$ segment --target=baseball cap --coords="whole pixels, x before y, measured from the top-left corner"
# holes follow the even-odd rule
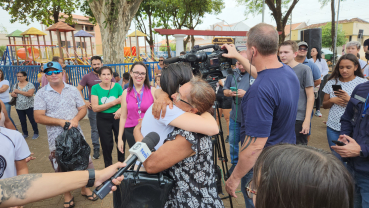
[[[57,62],[48,62],[48,63],[44,65],[44,72],[47,72],[49,68],[50,69],[54,69],[62,71],[63,70],[61,65]]]
[[[308,44],[306,42],[302,41],[298,43],[298,47],[303,46],[309,47],[308,46]]]
[[[119,77],[119,73],[115,72],[113,72],[113,77]]]

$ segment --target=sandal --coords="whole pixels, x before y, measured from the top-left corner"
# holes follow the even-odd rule
[[[89,200],[91,201],[95,201],[98,200],[98,196],[94,193],[90,194],[92,195],[86,195],[80,194],[85,197]],[[90,199],[91,196],[93,199]],[[94,196],[95,194],[95,198]]]
[[[72,198],[69,202],[65,202],[64,204],[68,204],[70,206],[64,208],[73,208],[75,205],[74,201],[74,197],[72,197]],[[72,201],[73,203],[71,206]]]

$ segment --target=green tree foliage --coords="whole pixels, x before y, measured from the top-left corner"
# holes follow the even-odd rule
[[[8,32],[6,28],[1,24],[0,25],[0,33],[8,34]]]
[[[169,45],[170,51],[176,51],[176,44],[174,43],[170,43]],[[167,46],[160,46],[159,49],[159,51],[167,51]]]
[[[330,22],[320,28],[322,28],[322,47],[329,48],[333,49],[333,45],[334,43],[332,41],[331,34],[332,22],[331,24]],[[337,46],[341,46],[345,44],[347,40],[347,39],[343,30],[342,29],[342,25],[339,24],[338,26],[337,35]]]
[[[153,48],[154,40],[153,36],[155,33],[152,28],[175,29],[181,29],[183,28],[194,29],[197,25],[202,23],[202,20],[206,14],[210,13],[219,14],[224,7],[224,3],[223,0],[152,0],[143,0],[140,6],[139,10],[136,14],[135,18],[137,22],[138,29],[147,35],[147,41],[151,48]],[[166,35],[167,43],[169,38]],[[188,42],[190,37],[188,37],[186,43]]]
[[[0,59],[1,59],[3,55],[6,50],[6,46],[0,46]]]
[[[10,22],[13,23],[17,21],[23,24],[29,25],[32,21],[37,21],[43,24],[48,26],[58,22],[60,13],[66,14],[66,19],[65,21],[69,24],[73,24],[72,19],[72,14],[76,9],[80,7],[82,1],[76,0],[26,0],[28,1],[20,0],[0,0],[0,7],[9,12],[11,18]]]
[[[282,33],[279,36],[279,42],[282,43],[285,39],[285,34],[284,29],[286,25],[290,15],[295,6],[299,1],[300,0],[265,0],[265,4],[267,5],[271,12],[271,14],[275,20],[277,27],[277,31]],[[259,14],[262,12],[263,4],[263,0],[236,0],[239,1],[237,2],[246,6],[245,14],[246,16]]]

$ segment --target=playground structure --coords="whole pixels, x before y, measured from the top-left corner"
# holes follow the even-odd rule
[[[125,64],[126,63],[131,63],[137,61],[150,61],[155,60],[155,56],[153,51],[152,50],[151,59],[149,57],[147,53],[147,49],[146,45],[147,39],[147,35],[142,32],[138,30],[135,30],[135,31],[128,35],[130,45],[129,43],[129,46],[131,47],[124,47]],[[144,53],[140,53],[140,49],[138,39],[140,37],[144,37],[145,39],[145,51]],[[132,37],[136,38],[136,46],[132,46],[132,40],[131,42]],[[125,41],[125,45],[127,45],[127,38]],[[136,50],[137,48],[137,52]]]
[[[75,29],[67,24],[63,22],[59,22],[46,29],[46,31],[49,31],[50,35],[50,39],[51,43],[53,42],[52,37],[52,31],[56,32],[57,37],[58,47],[59,57],[70,62],[70,61],[74,63],[76,65],[89,65],[88,61],[87,60],[87,53],[86,51],[86,56],[83,56],[83,50],[81,47],[81,56],[78,55],[76,46],[75,37],[75,36],[82,31],[80,31],[75,34],[72,32],[76,30]],[[67,32],[71,32],[72,36],[73,44],[73,48],[69,48],[67,36]],[[61,33],[64,33],[64,39],[65,47],[62,46]],[[87,33],[90,37],[94,37],[93,36]],[[86,43],[84,40],[84,44],[86,47]],[[91,46],[91,52],[92,50],[92,44]],[[71,50],[71,53],[68,51]]]
[[[47,34],[37,29],[32,27],[23,32],[19,30],[17,30],[7,35],[9,42],[2,58],[0,61],[0,65],[37,65],[51,61],[54,56],[58,56],[68,63],[70,65],[89,65],[89,58],[94,55],[93,50],[92,38],[94,36],[83,30],[74,33],[75,29],[69,25],[63,22],[58,22],[45,30],[49,32],[50,42],[47,42],[45,37]],[[124,63],[131,63],[139,61],[149,62],[157,60],[156,59],[153,51],[151,51],[151,56],[147,54],[146,41],[146,35],[140,31],[136,30],[127,36],[125,43],[126,47],[124,47]],[[140,52],[139,42],[138,41],[139,37],[145,37],[145,52]],[[91,54],[88,54],[86,38],[90,38],[90,44]],[[68,43],[67,33],[71,32],[72,44]],[[136,39],[136,46],[132,46],[132,37]],[[76,40],[79,36],[79,45],[76,44]],[[54,45],[53,36],[57,39]],[[43,43],[39,43],[42,35]],[[129,48],[127,45],[127,40],[129,37]],[[63,33],[65,38],[62,39]]]

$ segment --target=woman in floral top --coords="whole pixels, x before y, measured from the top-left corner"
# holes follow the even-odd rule
[[[156,173],[167,170],[175,182],[174,186],[168,197],[165,207],[220,207],[225,207],[217,194],[215,172],[213,160],[213,148],[210,136],[186,131],[181,129],[175,128],[170,137],[165,140],[163,145],[155,152],[153,152],[147,160],[143,164],[148,173]],[[206,112],[211,108],[215,99],[215,92],[209,84],[199,78],[195,77],[190,82],[185,84],[179,88],[178,92],[172,95],[173,101],[175,105],[184,111],[199,114]]]
[[[16,97],[16,103],[15,107],[18,114],[19,119],[21,123],[23,133],[23,137],[26,138],[28,137],[27,123],[26,116],[28,116],[28,118],[32,126],[34,133],[32,139],[36,139],[40,136],[39,135],[37,124],[34,119],[33,110],[34,104],[34,100],[33,96],[35,91],[35,88],[33,84],[29,82],[28,81],[26,72],[22,71],[17,73],[17,78],[19,82],[18,83],[14,85],[12,94],[11,95],[12,97]]]

